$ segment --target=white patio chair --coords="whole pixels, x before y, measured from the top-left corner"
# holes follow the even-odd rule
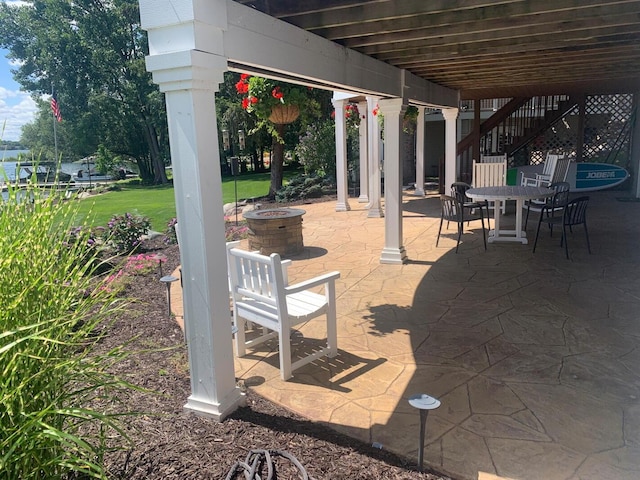
[[[472,174],[473,178],[473,187],[480,187],[499,186],[506,185],[506,164],[506,155],[502,162],[488,163],[480,163],[473,160],[473,170]],[[506,202],[502,200],[500,207],[503,215],[506,211]],[[489,202],[489,209],[495,208],[495,202]]]
[[[564,180],[568,171],[568,164],[566,164],[566,170],[564,170],[564,177],[561,179],[556,179],[555,173],[559,161],[565,159],[564,155],[551,154],[547,154],[542,173],[537,173],[532,177],[525,176],[522,172],[521,185],[526,186],[546,187],[552,183],[556,183]]]
[[[231,272],[234,324],[237,329],[235,340],[237,357],[245,356],[247,347],[252,347],[272,338],[278,338],[281,379],[288,380],[292,376],[293,371],[323,356],[334,357],[337,353],[337,336],[335,294],[335,281],[341,274],[336,271],[289,286],[285,284],[282,271],[282,264],[279,254],[274,253],[267,257],[255,252],[249,252],[233,248],[229,252]],[[296,325],[322,315],[326,315],[327,346],[292,362],[290,338],[291,328]],[[245,321],[250,321],[272,331],[248,341],[245,335]],[[322,286],[325,294],[315,293],[309,289]]]

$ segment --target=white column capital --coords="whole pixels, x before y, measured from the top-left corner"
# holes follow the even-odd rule
[[[344,108],[345,106],[349,101],[348,99],[340,99],[332,98],[331,101],[334,108]]]
[[[383,114],[387,115],[402,114],[407,109],[408,105],[403,98],[391,98],[389,99],[380,99],[378,102]]]
[[[174,90],[195,90],[218,91],[218,85],[224,81],[223,75],[227,68],[227,59],[224,57],[194,50],[190,50],[150,56],[146,57],[146,66],[153,76],[153,82],[159,84],[161,92],[166,92]]]
[[[458,116],[459,110],[458,108],[443,108],[442,111],[443,116],[446,122],[447,121],[451,121],[456,120]]]

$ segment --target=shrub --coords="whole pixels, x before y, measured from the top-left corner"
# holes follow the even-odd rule
[[[165,242],[168,244],[178,244],[176,228],[175,227],[177,223],[177,218],[173,217],[167,224],[167,228],[165,230],[165,234],[166,238]]]
[[[133,252],[142,242],[142,236],[148,234],[150,227],[150,222],[149,218],[126,213],[123,215],[114,215],[108,223],[104,238],[105,242],[113,248],[115,252],[125,254]]]
[[[333,121],[327,121],[317,124],[309,125],[305,133],[300,139],[298,144],[295,149],[295,153],[297,158],[304,167],[305,173],[309,174],[313,171],[316,175],[335,177],[336,154],[335,141],[335,126]]]
[[[88,254],[89,228],[71,230],[78,209],[76,202],[57,202],[53,196],[45,199],[37,189],[29,190],[27,197],[34,200],[26,203],[10,188],[0,216],[0,310],[0,442],[0,470],[2,478],[29,479],[106,477],[101,461],[106,450],[107,439],[125,438],[115,415],[108,413],[109,405],[125,385],[107,373],[107,367],[124,357],[120,349],[97,355],[92,348],[100,341],[100,332],[105,322],[116,317],[126,303],[117,300],[92,277],[93,262],[78,262],[78,258]],[[90,407],[93,401],[100,403],[99,411]]]
[[[318,198],[325,194],[330,193],[333,189],[333,184],[329,179],[317,176],[299,175],[291,178],[286,186],[276,192],[276,202],[288,202],[310,198]]]

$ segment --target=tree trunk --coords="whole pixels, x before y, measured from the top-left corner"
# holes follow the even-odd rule
[[[157,135],[154,127],[146,122],[145,136],[146,134],[151,159],[151,163],[154,177],[153,178],[154,184],[164,184],[168,183],[164,162],[160,154],[160,150]]]
[[[284,149],[284,144],[279,142],[274,136],[273,141],[273,154],[271,158],[271,162],[270,169],[271,167],[269,198],[275,198],[276,192],[282,188],[283,180]],[[275,128],[280,138],[284,138],[284,132],[286,125],[282,124],[276,124]]]

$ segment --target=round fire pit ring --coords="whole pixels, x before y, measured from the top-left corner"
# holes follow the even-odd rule
[[[276,209],[254,210],[243,213],[245,219],[249,228],[249,250],[258,251],[265,256],[276,252],[282,256],[295,255],[301,253],[304,247],[302,232],[302,217],[307,211],[294,208],[274,208]]]

